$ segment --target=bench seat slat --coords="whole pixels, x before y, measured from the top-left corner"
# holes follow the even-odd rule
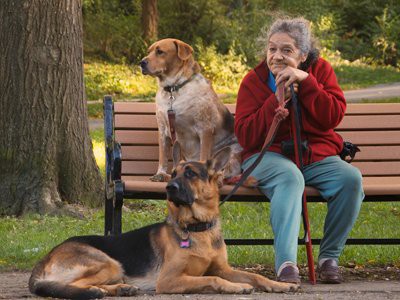
[[[365,193],[369,195],[400,195],[400,181],[398,177],[363,177],[363,184]],[[152,182],[148,180],[148,177],[140,176],[122,176],[125,183],[125,188],[127,192],[141,191],[146,192],[152,192],[165,193],[165,189],[166,183],[161,182]],[[253,189],[242,187],[240,187],[236,193],[240,195],[262,195],[257,189]],[[306,193],[310,196],[320,196],[317,190],[311,187],[306,187]],[[220,195],[226,195],[234,187],[225,185],[220,190]]]
[[[355,162],[351,163],[356,167],[359,168],[364,176],[400,176],[400,161],[389,161],[385,162]],[[158,165],[158,161],[144,161],[124,161],[122,165],[122,175],[151,175],[155,174]],[[170,161],[169,166],[169,170],[171,170],[172,164]]]
[[[358,152],[356,156],[354,161],[371,161],[375,160],[378,161],[385,160],[387,161],[400,160],[400,146],[360,146],[361,152]],[[158,161],[158,145],[122,145],[122,160],[149,160]]]

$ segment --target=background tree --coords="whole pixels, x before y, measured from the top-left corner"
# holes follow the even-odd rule
[[[93,154],[87,119],[87,107],[84,98],[82,32],[82,5],[80,0],[3,0],[0,6],[0,176],[0,214],[19,215],[28,212],[51,213],[58,212],[64,203],[100,204],[102,200],[102,181]]]
[[[148,44],[150,44],[156,40],[158,36],[158,17],[157,0],[142,0],[142,12],[141,16],[142,24],[142,29],[143,37],[144,41]]]

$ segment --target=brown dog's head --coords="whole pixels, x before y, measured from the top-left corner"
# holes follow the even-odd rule
[[[173,149],[174,168],[171,179],[166,186],[168,204],[170,212],[175,215],[180,211],[180,217],[174,216],[185,222],[190,222],[194,220],[199,221],[206,222],[218,216],[219,212],[219,192],[218,181],[221,174],[220,172],[230,159],[231,148],[227,147],[216,153],[212,159],[205,162],[195,161],[180,161],[180,148],[178,143],[175,143]]]
[[[189,45],[179,40],[170,38],[158,41],[151,45],[148,50],[148,55],[142,60],[140,64],[143,74],[158,77],[161,81],[169,77],[173,77],[180,73],[188,78],[195,73],[200,71],[199,65],[194,60],[193,55],[193,48]]]

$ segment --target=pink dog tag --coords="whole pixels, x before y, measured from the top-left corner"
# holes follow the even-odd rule
[[[189,248],[190,246],[190,239],[185,239],[187,240],[181,240],[180,243],[180,248]]]

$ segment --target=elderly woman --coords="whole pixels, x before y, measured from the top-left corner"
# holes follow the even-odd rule
[[[273,144],[266,153],[252,175],[259,180],[259,189],[271,200],[271,211],[270,220],[274,234],[275,268],[278,281],[300,283],[299,271],[297,265],[297,251],[302,205],[302,195],[305,185],[316,187],[327,202],[328,210],[324,227],[324,234],[320,247],[317,270],[321,281],[328,283],[340,283],[341,279],[338,268],[338,260],[350,231],[357,218],[364,195],[362,185],[362,180],[360,171],[338,157],[343,147],[343,140],[334,130],[345,114],[346,102],[343,93],[338,84],[334,71],[329,63],[320,57],[311,35],[309,22],[302,18],[280,19],[273,23],[264,37],[265,58],[243,78],[238,94],[235,121],[235,132],[242,147],[243,170],[251,165],[260,151],[278,106],[276,88],[281,82],[285,82],[285,98],[290,99],[290,87],[292,83],[298,96],[302,119],[301,136],[304,146],[303,154],[304,168],[303,174],[297,167],[292,152],[283,149],[291,148],[293,137],[290,124],[290,114],[280,125]]]

